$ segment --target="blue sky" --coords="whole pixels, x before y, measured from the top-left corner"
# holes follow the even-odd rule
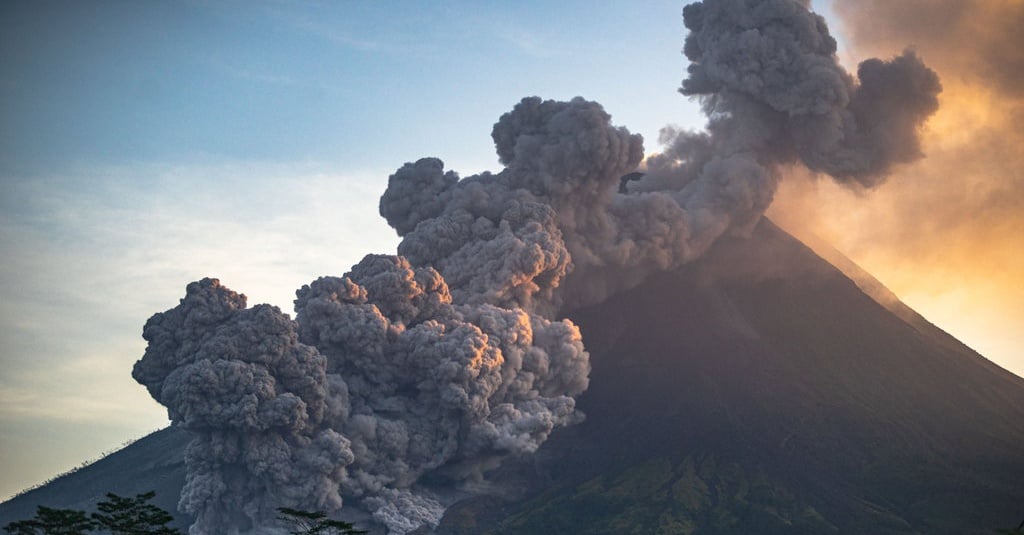
[[[388,175],[407,161],[435,155],[464,175],[499,168],[489,134],[494,121],[526,95],[565,100],[578,95],[601,102],[617,124],[643,134],[647,151],[656,150],[658,130],[668,123],[698,129],[704,122],[697,105],[675,92],[687,69],[681,50],[684,34],[679,0],[540,2],[216,2],[53,1],[0,2],[0,338],[0,499],[166,424],[166,414],[130,376],[131,366],[144,352],[141,328],[149,315],[175,306],[189,281],[212,275],[256,303],[269,302],[291,313],[295,289],[322,274],[340,275],[368,252],[393,252],[397,239],[376,212]],[[827,3],[813,3],[827,15]]]
[[[491,3],[363,2],[296,3],[188,2],[80,2],[4,5],[2,107],[3,172],[28,173],[66,169],[68,165],[141,161],[218,161],[223,158],[343,163],[348,168],[372,168],[397,159],[439,153],[476,168],[493,164],[488,125],[522,96],[539,94],[553,99],[582,95],[623,111],[630,123],[655,135],[669,113],[699,125],[696,109],[672,93],[685,71],[679,53],[682,31],[679,2],[644,2],[642,10],[627,2]]]
[[[140,328],[151,314],[175,306],[187,282],[209,275],[250,296],[250,303],[269,302],[290,312],[294,289],[322,274],[341,274],[368,252],[393,252],[397,239],[375,212],[388,175],[407,161],[435,155],[464,175],[498,167],[489,134],[494,121],[524,96],[566,99],[579,95],[603,103],[617,123],[644,134],[650,151],[661,127],[669,123],[700,127],[699,109],[674,91],[685,74],[680,1],[562,2],[477,3],[467,2],[6,2],[0,5],[0,245],[0,470],[0,498],[166,424],[166,414],[129,375],[145,347]]]

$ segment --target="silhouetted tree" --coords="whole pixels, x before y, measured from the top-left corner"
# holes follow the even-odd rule
[[[95,529],[95,524],[84,511],[65,509],[54,509],[39,505],[34,519],[12,522],[6,525],[4,529],[8,534],[15,535],[82,535]]]
[[[357,530],[349,523],[327,518],[326,512],[320,511],[312,512],[282,507],[277,509],[279,514],[278,519],[290,524],[293,530],[288,533],[292,535],[356,535],[368,533],[365,531]]]
[[[112,535],[183,535],[178,529],[166,526],[174,520],[172,514],[148,502],[155,496],[155,492],[151,491],[131,498],[119,496],[113,493],[106,493],[107,500],[97,503],[98,512],[91,515],[97,526],[105,530],[110,531]]]

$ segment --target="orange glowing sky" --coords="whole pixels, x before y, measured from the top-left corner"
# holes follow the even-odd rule
[[[1024,127],[1024,52],[1017,32],[1024,22],[1024,3],[1017,0],[966,1],[960,0],[867,0],[832,4],[840,22],[838,29],[846,38],[843,60],[851,67],[865,57],[890,57],[908,46],[914,47],[928,65],[939,73],[943,86],[940,109],[926,126],[923,138],[924,159],[901,169],[886,184],[871,192],[853,192],[828,181],[799,176],[785,181],[770,215],[798,235],[810,232],[827,240],[888,286],[912,308],[986,356],[1019,375],[1024,375],[1024,253]]]

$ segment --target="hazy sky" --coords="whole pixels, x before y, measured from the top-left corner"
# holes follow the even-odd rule
[[[566,100],[577,95],[601,102],[617,124],[644,135],[647,151],[657,150],[657,132],[668,123],[697,129],[703,122],[697,106],[675,92],[687,68],[680,51],[684,37],[679,0],[497,3],[461,2],[3,2],[0,8],[0,323],[0,499],[167,423],[165,410],[129,377],[132,365],[143,353],[142,326],[149,315],[175,306],[189,281],[213,275],[254,302],[270,302],[291,313],[295,289],[322,274],[341,275],[367,252],[393,252],[397,239],[376,211],[389,174],[406,161],[433,155],[464,175],[499,167],[489,135],[494,121],[525,95]],[[856,196],[793,179],[777,212],[834,242],[925,314],[1005,367],[1024,374],[1020,240],[1022,185],[1020,158],[986,166],[974,136],[951,148],[958,115],[939,115],[925,147],[941,163],[904,169],[899,182]],[[925,61],[937,66],[951,95],[942,105],[962,112],[997,105],[972,97],[971,89],[1020,96],[1020,87],[980,69],[973,74],[924,29],[915,37]],[[881,30],[863,33],[865,12],[846,10],[844,59],[853,61],[867,53],[891,56],[908,44]],[[948,170],[958,166],[956,149],[972,154],[970,180]],[[1011,193],[979,198],[977,184],[997,192],[1003,184]],[[1006,126],[995,119],[978,127],[995,136]],[[834,20],[827,2],[814,6]],[[957,82],[947,82],[944,69],[958,74]]]

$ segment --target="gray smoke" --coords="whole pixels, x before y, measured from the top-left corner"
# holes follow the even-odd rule
[[[700,97],[713,118],[710,130],[719,136],[726,150],[752,151],[766,164],[799,160],[813,170],[822,171],[838,179],[873,186],[882,181],[894,165],[921,157],[917,130],[921,123],[938,108],[937,96],[941,88],[936,74],[926,66],[909,50],[889,61],[871,59],[859,64],[857,82],[835,62],[836,42],[830,35],[823,19],[786,0],[752,1],[699,2],[684,8],[684,21],[690,32],[683,50],[692,64],[680,92]]]
[[[338,483],[353,457],[348,440],[331,428],[332,422],[344,419],[347,403],[344,381],[327,375],[327,360],[313,347],[300,343],[295,323],[278,309],[265,304],[246,309],[245,297],[222,287],[216,279],[205,279],[189,284],[179,306],[151,317],[142,334],[149,344],[143,357],[135,366],[132,377],[146,386],[153,397],[168,408],[170,420],[194,433],[186,454],[187,476],[180,503],[182,509],[196,516],[194,533],[232,533],[252,527],[261,519],[272,518],[280,504],[311,504],[331,510],[341,506]]]
[[[587,388],[589,361],[576,326],[558,318],[561,310],[600,301],[655,272],[675,268],[701,255],[721,234],[748,232],[771,202],[783,164],[800,163],[854,185],[877,185],[894,165],[918,157],[917,127],[937,107],[938,78],[910,51],[888,62],[870,60],[861,65],[858,82],[835,62],[836,45],[823,22],[799,0],[708,0],[685,7],[686,54],[692,63],[680,92],[700,99],[710,119],[706,133],[664,132],[665,151],[646,161],[646,174],[628,182],[621,179],[642,165],[642,138],[616,126],[601,106],[578,97],[566,103],[527,97],[497,121],[492,133],[503,171],[461,178],[433,157],[406,164],[390,177],[379,211],[402,238],[397,255],[369,255],[342,277],[322,277],[297,291],[295,322],[267,304],[246,310],[244,298],[207,279],[190,285],[180,306],[152,317],[143,334],[150,345],[133,373],[168,410],[173,422],[194,432],[181,506],[198,517],[192,533],[230,533],[267,524],[275,506],[338,509],[342,496],[357,498],[389,532],[401,534],[438,521],[445,507],[416,484],[427,474],[457,483],[478,480],[505,456],[534,452],[555,428],[581,421],[573,398]]]
[[[368,255],[345,278],[323,277],[299,290],[296,305],[301,341],[317,346],[327,358],[327,372],[346,378],[350,403],[349,417],[338,428],[351,442],[355,458],[342,482],[342,493],[353,496],[376,495],[388,489],[409,489],[423,473],[445,466],[446,472],[462,478],[479,473],[479,465],[494,456],[534,451],[555,427],[578,420],[572,397],[586,389],[589,367],[578,329],[568,321],[551,321],[518,308],[455,302],[445,282],[434,268],[415,268],[402,256]]]
[[[439,521],[442,505],[412,488],[424,473],[434,470],[456,482],[481,477],[483,470],[505,455],[534,452],[555,427],[580,421],[573,397],[586,389],[589,363],[577,328],[568,321],[549,320],[520,308],[454,302],[445,282],[434,268],[415,268],[401,256],[369,255],[343,277],[323,277],[297,291],[297,322],[267,304],[245,309],[245,298],[208,279],[190,284],[179,306],[151,318],[143,333],[150,346],[132,374],[168,409],[171,420],[196,435],[187,452],[188,478],[180,500],[182,509],[197,516],[192,533],[235,533],[268,524],[279,506],[335,510],[341,506],[341,495],[364,499],[376,519],[397,534]]]

